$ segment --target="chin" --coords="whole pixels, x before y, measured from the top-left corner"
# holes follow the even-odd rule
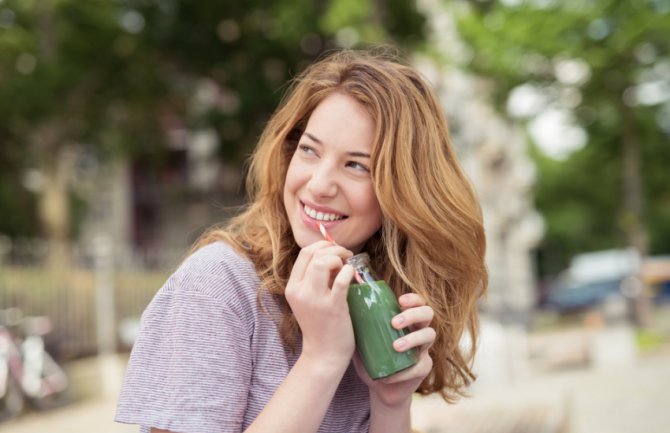
[[[301,249],[306,247],[314,243],[323,239],[323,238],[314,234],[310,233],[300,233],[296,234],[294,230],[293,235],[294,241]]]

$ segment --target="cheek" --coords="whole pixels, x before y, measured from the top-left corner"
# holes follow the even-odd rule
[[[292,159],[288,167],[284,183],[284,200],[291,199],[291,195],[296,192],[300,181],[299,176],[299,171],[296,164]]]
[[[372,186],[368,186],[365,190],[364,194],[360,194],[365,203],[365,206],[369,211],[378,215],[381,215],[381,208],[378,200]]]
[[[369,225],[377,229],[381,226],[382,220],[382,213],[380,205],[373,190],[370,188],[364,195],[365,199],[362,207],[369,218]]]
[[[378,204],[377,205],[373,214],[374,216],[375,217],[371,219],[371,224],[374,228],[374,232],[375,232],[381,228],[382,224],[383,216],[381,210],[381,209]]]

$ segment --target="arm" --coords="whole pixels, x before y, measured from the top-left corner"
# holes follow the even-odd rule
[[[246,432],[317,432],[354,351],[355,345],[346,299],[349,283],[353,277],[353,269],[349,266],[343,266],[343,259],[351,255],[350,251],[322,240],[303,249],[299,255],[294,266],[285,291],[285,295],[302,331],[303,347],[299,359],[264,409]]]
[[[247,432],[315,432],[322,421],[327,409],[354,351],[353,331],[346,304],[346,293],[354,272],[350,266],[341,266],[345,255],[340,247],[329,247],[318,243],[303,250],[294,267],[286,292],[287,299],[300,325],[303,335],[303,351],[298,361],[269,403]],[[393,326],[399,329],[409,327],[414,331],[394,343],[394,349],[401,351],[415,347],[419,349],[419,361],[415,366],[385,379],[374,381],[369,378],[358,356],[354,357],[355,367],[370,391],[371,421],[369,433],[409,433],[411,429],[410,410],[413,393],[432,369],[433,362],[428,352],[435,339],[435,330],[429,326],[435,313],[418,294],[407,294],[398,299],[403,312],[394,318]],[[337,276],[331,284],[328,276],[336,272]]]
[[[395,406],[388,406],[380,399],[371,393],[371,416],[370,433],[407,433],[411,431],[411,422],[410,415],[411,397]]]
[[[343,266],[343,259],[352,254],[345,249],[323,240],[302,250],[294,266],[285,291],[286,298],[302,331],[302,351],[297,361],[262,411],[248,428],[248,432],[280,433],[285,432],[316,432],[321,424],[337,388],[351,360],[355,346],[353,332],[346,302],[346,295],[354,270],[349,266]],[[190,362],[183,365],[193,367],[186,375],[183,371],[176,375],[188,381],[204,375]],[[233,378],[228,374],[226,380],[207,380],[204,386],[218,388],[221,395],[221,387]],[[239,403],[235,408],[244,408],[245,404],[242,400],[243,394],[228,397],[228,402]],[[207,419],[212,431],[218,431],[222,426],[219,420]],[[208,404],[207,400],[193,402],[196,406],[193,410],[198,411]],[[153,433],[163,433],[170,430],[160,429],[154,424]],[[237,334],[242,330],[233,331],[227,326],[221,328],[226,332]],[[207,337],[220,340],[217,336],[210,336],[211,332],[204,332]],[[221,372],[219,366],[212,371],[213,376]],[[207,347],[220,347],[213,340]],[[209,355],[217,360],[224,355]],[[175,380],[175,374],[168,374],[171,380]],[[217,317],[216,311],[206,315]],[[239,372],[246,372],[248,368],[242,368]],[[188,349],[179,352],[189,354]],[[239,350],[246,350],[243,345]]]
[[[246,432],[305,432],[316,431],[321,423],[329,404],[346,369],[336,365],[328,366],[314,360],[301,356],[282,384],[278,389],[268,404]],[[166,430],[151,429],[151,433],[173,433]]]
[[[328,366],[321,365],[318,360],[311,360],[301,356],[282,384],[275,393],[266,407],[247,430],[248,433],[257,432],[316,432],[322,421],[339,383],[346,369],[336,365]]]
[[[409,433],[411,429],[410,411],[412,395],[426,376],[430,373],[433,363],[428,351],[435,339],[435,330],[429,326],[434,314],[433,310],[427,305],[422,297],[416,294],[408,294],[400,297],[399,302],[403,312],[393,319],[393,326],[399,329],[408,326],[415,331],[394,342],[394,348],[399,351],[407,350],[413,347],[419,348],[419,362],[412,367],[387,378],[375,381],[369,377],[357,355],[354,359],[354,363],[358,374],[370,389],[371,409],[371,420],[370,433]]]

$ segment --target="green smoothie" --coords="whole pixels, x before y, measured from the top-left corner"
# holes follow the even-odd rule
[[[393,347],[393,342],[397,339],[410,333],[407,328],[400,330],[394,328],[391,323],[393,317],[400,313],[400,308],[396,297],[385,281],[365,278],[366,282],[359,284],[350,284],[347,300],[355,335],[357,350],[360,355],[368,373],[372,379],[380,379],[410,367],[417,362],[417,354],[414,348],[404,352],[397,352]]]

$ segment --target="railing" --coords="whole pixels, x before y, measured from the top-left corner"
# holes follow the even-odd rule
[[[64,248],[67,265],[56,268],[48,265],[50,249],[46,242],[39,240],[25,240],[10,242],[5,239],[0,242],[0,309],[18,307],[25,315],[50,317],[54,326],[52,332],[45,337],[48,349],[61,362],[95,354],[103,350],[128,350],[133,340],[135,326],[142,312],[154,294],[180,262],[186,250],[172,251],[162,250],[142,251],[113,248],[111,242],[101,242],[87,246],[72,244]]]

